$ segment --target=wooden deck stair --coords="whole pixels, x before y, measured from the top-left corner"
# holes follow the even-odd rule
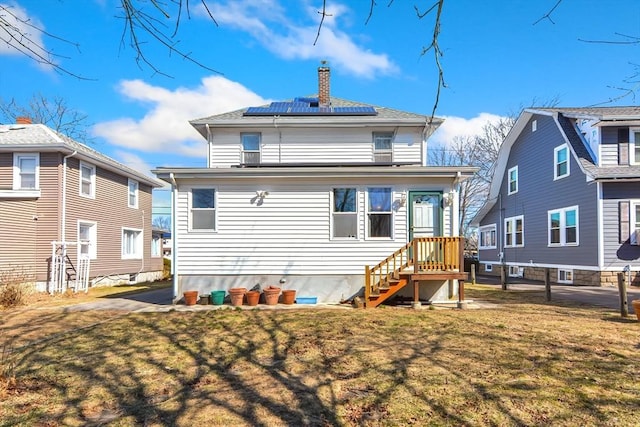
[[[419,281],[432,280],[467,280],[467,275],[464,271],[464,260],[463,256],[464,242],[463,237],[421,237],[413,240],[402,247],[374,267],[365,266],[365,308],[375,307],[387,300],[407,285],[414,285],[414,301],[419,301]]]

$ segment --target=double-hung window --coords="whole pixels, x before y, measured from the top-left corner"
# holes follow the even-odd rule
[[[130,179],[128,179],[128,207],[134,208],[138,208],[139,183],[137,181]]]
[[[142,234],[142,230],[134,229],[122,228],[122,259],[142,259],[143,255]]]
[[[241,133],[242,151],[242,164],[259,164],[261,159],[260,160],[260,155],[261,133]]]
[[[39,153],[14,153],[14,160],[13,185],[13,190],[35,190],[39,188]]]
[[[496,230],[496,224],[480,227],[479,232],[479,249],[494,249],[497,247]]]
[[[78,228],[77,232],[78,238],[78,258],[83,258],[96,259],[97,255],[97,225],[95,222],[83,221],[78,221]]]
[[[392,194],[391,188],[368,188],[368,207],[367,211],[368,221],[368,237],[393,238],[393,215],[391,198]]]
[[[556,180],[567,176],[570,174],[569,165],[569,150],[567,144],[562,144],[564,145],[559,146],[554,149],[554,180]]]
[[[391,163],[393,160],[392,142],[393,136],[393,132],[374,132],[373,135],[374,157],[374,163]]]
[[[95,192],[96,170],[95,166],[82,162],[80,162],[80,195],[86,197],[95,198]]]
[[[510,195],[518,192],[518,166],[514,166],[508,170],[508,194]]]
[[[357,200],[357,188],[334,188],[332,195],[333,199],[332,204],[333,209],[332,216],[332,238],[358,238],[358,223]]]
[[[548,234],[549,238],[548,243],[549,246],[571,246],[578,245],[578,206],[566,208],[550,211],[548,213]]]
[[[161,252],[162,242],[161,235],[155,234],[152,236],[151,247],[151,256],[154,257],[159,257],[163,254]]]
[[[640,201],[635,203],[631,203],[631,209],[630,222],[631,226],[630,239],[630,244],[635,245],[640,245]]]
[[[518,216],[506,218],[504,222],[505,224],[505,247],[520,247],[524,246],[524,216]]]
[[[194,188],[191,190],[190,207],[190,229],[193,231],[212,231],[216,230],[216,206],[215,189],[211,188]]]
[[[629,147],[630,155],[630,163],[633,164],[640,165],[640,129],[631,129],[631,135]]]

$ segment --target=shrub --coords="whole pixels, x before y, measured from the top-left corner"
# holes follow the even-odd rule
[[[163,258],[163,279],[167,279],[171,277],[171,260],[167,258]]]
[[[5,307],[5,308],[18,306],[23,304],[25,297],[32,286],[29,282],[30,276],[23,267],[17,266],[15,267],[10,267],[0,271],[0,306]]]

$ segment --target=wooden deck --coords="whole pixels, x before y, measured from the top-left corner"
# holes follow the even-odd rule
[[[459,280],[461,284],[459,294],[464,299],[464,291],[463,284],[469,275],[463,271],[464,262],[463,249],[465,240],[461,237],[422,237],[415,239],[399,249],[374,267],[365,266],[365,307],[375,307],[391,297],[397,292],[408,285],[413,285],[414,301],[419,303],[419,281],[436,281]]]

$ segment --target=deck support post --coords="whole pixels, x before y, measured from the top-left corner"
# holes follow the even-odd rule
[[[412,303],[412,308],[416,309],[421,307],[421,303],[419,299],[419,281],[417,280],[413,280],[414,290],[414,300]]]

